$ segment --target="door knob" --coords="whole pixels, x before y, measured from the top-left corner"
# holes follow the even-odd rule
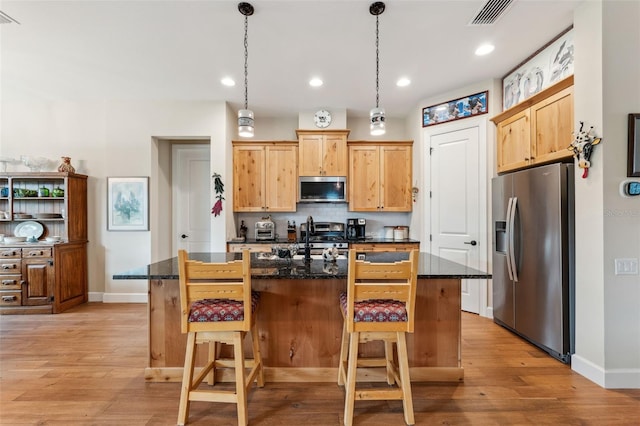
[[[469,244],[473,246],[476,246],[477,244],[478,243],[474,240],[473,240],[469,242],[464,242],[464,244]]]
[[[183,239],[188,238],[188,235],[184,234],[182,234],[181,237]]]

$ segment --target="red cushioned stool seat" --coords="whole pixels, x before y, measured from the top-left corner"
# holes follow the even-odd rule
[[[354,322],[407,322],[407,317],[406,305],[404,302],[388,299],[372,299],[370,300],[359,301],[354,303]],[[347,294],[344,292],[340,294],[340,302],[343,313],[346,317],[347,311]]]
[[[244,321],[244,308],[242,300],[219,299],[206,299],[195,302],[191,305],[188,322],[206,322],[229,321]],[[252,290],[251,297],[252,312],[254,313],[260,298],[260,293]]]

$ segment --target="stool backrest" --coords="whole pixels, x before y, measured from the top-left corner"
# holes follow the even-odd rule
[[[392,262],[372,262],[364,260],[357,260],[356,250],[350,249],[348,257],[347,301],[347,328],[348,332],[359,331],[397,331],[414,332],[415,305],[419,252],[415,250],[410,251],[408,260],[404,260]],[[354,303],[373,299],[392,300],[399,301],[405,304],[407,315],[407,322],[354,322]]]
[[[186,250],[178,250],[181,315],[181,328],[183,333],[195,331],[226,331],[233,330],[246,331],[250,330],[252,310],[251,295],[251,285],[250,254],[248,250],[243,251],[241,260],[218,263],[208,263],[189,259]],[[206,299],[229,299],[243,302],[244,310],[244,319],[240,321],[189,322],[189,316],[192,303]]]

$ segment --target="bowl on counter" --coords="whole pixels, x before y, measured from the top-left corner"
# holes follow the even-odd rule
[[[52,236],[50,237],[46,237],[45,240],[46,242],[51,243],[56,243],[61,241],[60,237],[58,236]]]
[[[5,244],[18,243],[22,242],[26,242],[26,237],[20,236],[5,236],[3,241]]]

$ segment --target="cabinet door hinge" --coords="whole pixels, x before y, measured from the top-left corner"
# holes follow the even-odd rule
[[[430,234],[429,236],[429,240],[431,243],[432,239],[432,234]]]
[[[429,191],[429,198],[432,198],[432,191]]]

